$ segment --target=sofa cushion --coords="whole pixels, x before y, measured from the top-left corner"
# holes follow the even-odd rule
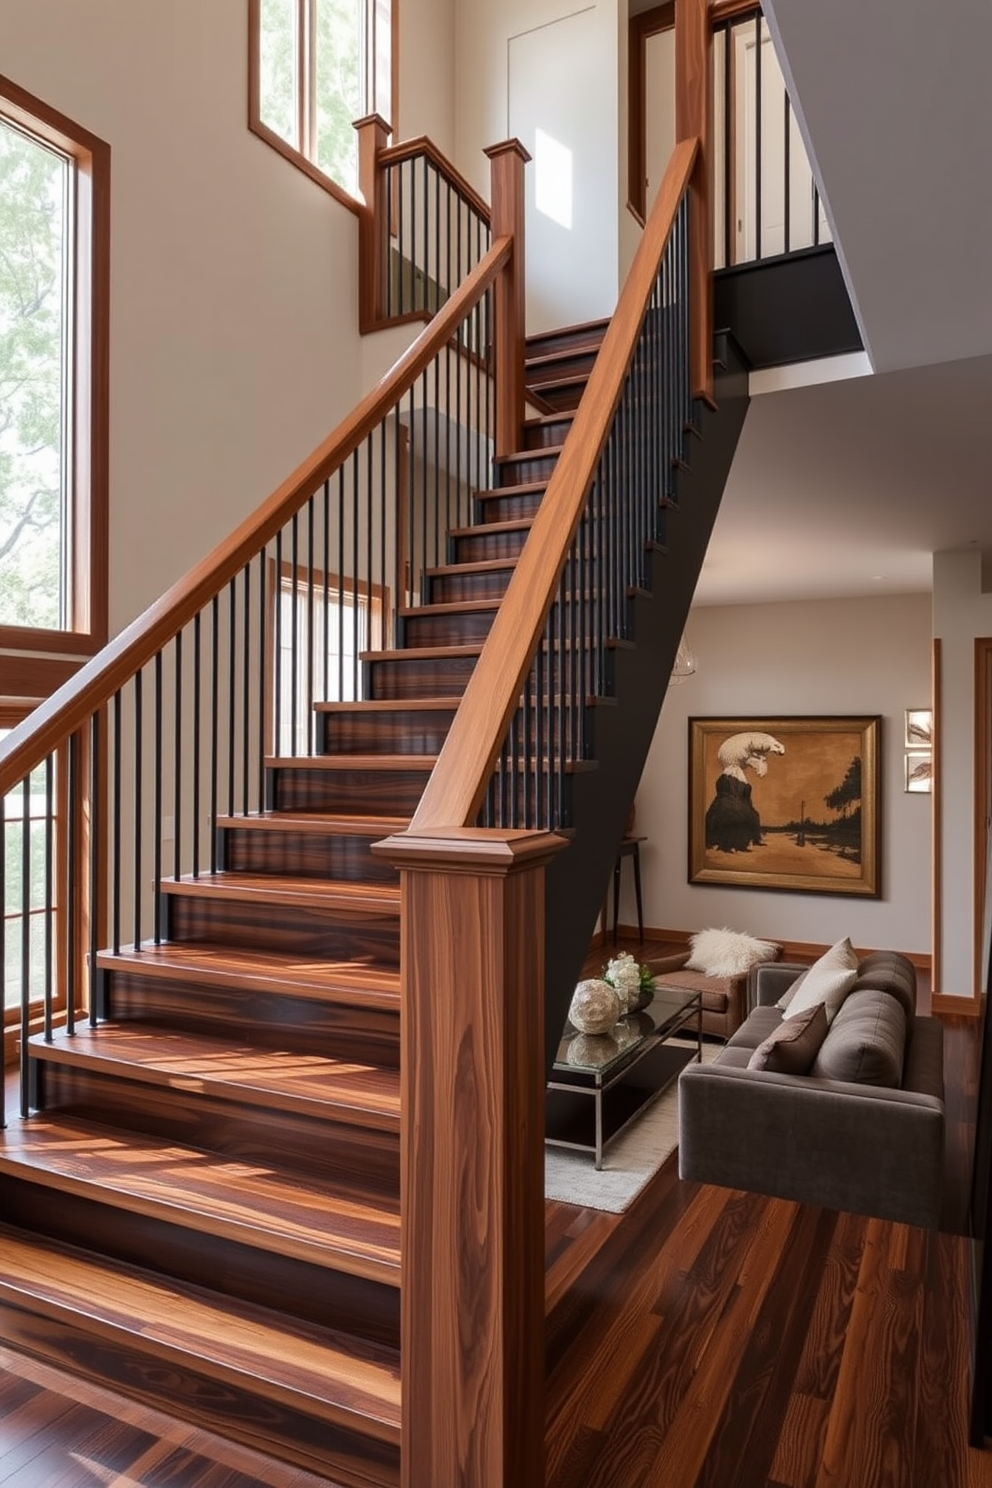
[[[780,944],[757,939],[746,933],[726,929],[709,928],[690,936],[691,955],[686,964],[687,968],[712,976],[732,976],[745,974],[753,965],[775,960],[781,952]]]
[[[783,1021],[752,1053],[748,1062],[748,1069],[769,1070],[781,1074],[802,1075],[809,1071],[827,1034],[828,1027],[825,1004],[818,1002],[794,1017]]]
[[[790,1020],[818,1003],[824,1003],[828,1024],[832,1021],[857,979],[858,960],[849,939],[845,938],[834,945],[805,971],[779,1000],[778,1006],[783,1009],[783,1017]]]
[[[903,1006],[907,1019],[913,1019],[916,1009],[917,983],[916,971],[911,962],[900,953],[888,951],[873,952],[859,963],[857,979],[853,991],[874,988],[888,992],[899,999]]]
[[[827,1079],[897,1088],[901,1084],[906,1040],[906,1018],[901,1000],[877,989],[864,989],[850,994],[835,1018],[819,1050],[810,1073]]]
[[[778,1028],[782,1021],[782,1015],[777,1008],[766,1006],[758,1006],[751,1011],[741,1026],[728,1041],[728,1047],[741,1048],[752,1051]]]

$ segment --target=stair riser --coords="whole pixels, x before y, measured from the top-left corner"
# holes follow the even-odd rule
[[[420,647],[442,647],[479,644],[485,640],[493,623],[495,611],[468,611],[463,613],[412,615],[404,619],[404,645],[412,651]]]
[[[584,379],[574,381],[570,380],[557,385],[548,383],[540,387],[540,395],[552,410],[564,412],[568,411],[573,412],[578,408],[586,384]]]
[[[161,977],[114,971],[108,975],[109,1012],[116,1021],[149,1022],[191,1032],[224,1034],[236,1042],[244,1038],[263,1047],[319,1054],[398,1068],[399,1059],[399,1012],[363,1007],[361,991],[356,991],[353,1004],[341,1004],[279,993],[197,984]]]
[[[195,899],[168,895],[166,938],[181,942],[203,942],[286,953],[329,961],[358,961],[392,971],[399,968],[399,916],[374,916],[345,911],[315,910],[296,905],[276,904],[270,907],[253,902]]]
[[[452,563],[466,563],[518,558],[529,531],[528,527],[513,531],[489,532],[482,526],[451,539]]]
[[[433,576],[428,579],[427,601],[431,603],[449,603],[499,598],[503,596],[513,571],[512,567],[476,573],[450,574]]]
[[[22,1180],[0,1178],[0,1209],[6,1222],[95,1252],[113,1260],[154,1270],[187,1285],[201,1286],[243,1301],[278,1309],[300,1319],[394,1347],[398,1346],[399,1323],[398,1288],[245,1245],[171,1221]]]
[[[121,1391],[148,1405],[315,1473],[329,1475],[344,1488],[399,1488],[399,1448],[321,1420],[300,1408],[273,1401],[260,1391],[212,1377],[204,1370],[142,1342],[141,1336],[120,1330],[108,1337],[78,1322],[56,1321],[0,1299],[0,1326],[6,1344],[53,1366]]]
[[[371,854],[371,843],[381,839],[382,832],[359,836],[331,835],[323,836],[314,832],[301,833],[271,829],[226,828],[222,836],[222,867],[229,871],[335,880],[388,883],[398,882],[398,871],[387,862]]]
[[[409,657],[370,662],[370,685],[372,696],[378,699],[394,699],[461,696],[477,661],[477,656],[441,658],[419,658],[412,651]]]
[[[573,420],[569,418],[561,418],[539,423],[527,423],[524,428],[523,448],[530,450],[561,445],[571,429]]]
[[[454,709],[410,710],[403,709],[373,714],[366,710],[360,713],[337,713],[324,715],[324,749],[329,754],[383,752],[387,753],[436,754],[442,747],[454,715]]]
[[[528,491],[513,495],[511,486],[507,493],[478,499],[476,503],[478,519],[481,524],[511,521],[532,518],[536,513],[543,499],[544,491]]]
[[[276,766],[270,770],[270,805],[273,810],[397,816],[411,816],[419,803],[429,775],[425,770],[366,771],[360,770],[324,770],[303,765],[298,767]],[[436,693],[443,696],[460,694],[461,688],[456,688],[454,694]]]
[[[328,1119],[322,1120],[285,1110],[221,1099],[194,1089],[150,1085],[100,1070],[75,1067],[36,1059],[41,1108],[187,1145],[253,1166],[275,1167],[321,1183],[340,1183],[370,1199],[397,1206],[399,1191],[399,1131],[374,1131]]]
[[[497,461],[493,483],[493,487],[507,487],[541,481],[547,481],[553,473],[558,457],[558,450],[551,453],[533,451]]]
[[[539,361],[529,356],[525,362],[525,384],[543,394],[545,383],[567,379],[587,379],[598,354],[597,350],[571,351],[563,350],[543,354]]]

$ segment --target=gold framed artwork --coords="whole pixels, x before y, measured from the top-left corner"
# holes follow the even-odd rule
[[[879,716],[805,716],[801,717],[689,718],[689,883],[876,897],[880,896],[880,853]]]

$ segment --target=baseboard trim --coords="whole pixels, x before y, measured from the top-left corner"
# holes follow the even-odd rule
[[[779,939],[783,949],[783,959],[815,960],[829,949],[829,944]],[[690,937],[696,931],[645,926],[644,940],[659,940],[687,946]],[[918,971],[931,972],[932,958],[930,953],[904,951],[902,952]],[[637,939],[637,926],[621,923],[618,927],[618,934],[621,939]],[[889,947],[867,947],[856,948],[863,957],[877,950],[893,949]],[[966,999],[948,998],[944,1000],[953,1005],[944,1011],[963,1011],[956,1005]],[[601,933],[598,942],[602,943]]]

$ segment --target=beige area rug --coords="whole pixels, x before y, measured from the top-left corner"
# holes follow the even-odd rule
[[[605,1150],[602,1170],[596,1171],[592,1154],[549,1145],[545,1146],[545,1198],[616,1213],[623,1212],[676,1148],[678,1140],[677,1079]],[[703,1042],[702,1062],[711,1063],[721,1051],[723,1044]]]

